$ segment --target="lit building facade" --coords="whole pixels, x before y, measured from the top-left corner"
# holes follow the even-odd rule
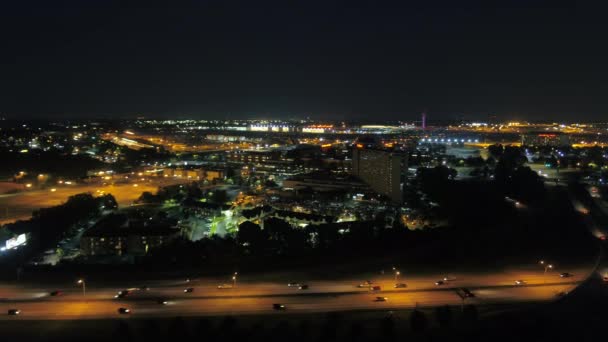
[[[531,146],[570,146],[571,144],[569,137],[569,135],[561,132],[546,132],[543,131],[539,132],[529,132],[521,135],[521,141],[522,145]]]
[[[402,172],[407,169],[407,158],[403,154],[389,151],[371,148],[366,148],[359,143],[353,148],[352,159],[352,174],[366,183],[376,192],[390,198],[394,203],[402,203],[403,191],[401,181]]]

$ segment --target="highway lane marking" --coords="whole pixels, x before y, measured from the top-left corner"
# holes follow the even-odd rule
[[[170,297],[169,300],[179,300],[196,299],[201,300],[224,299],[268,298],[291,297],[335,297],[367,294],[371,295],[378,294],[388,295],[393,294],[421,293],[426,292],[452,292],[461,287],[439,287],[437,288],[414,289],[374,291],[367,290],[334,292],[304,292],[300,290],[294,293],[279,293],[248,295],[236,295],[186,296],[182,295],[178,296],[167,296],[166,294],[152,295],[141,297],[136,296],[123,298],[119,301],[115,298],[100,299],[96,298],[88,298],[87,301],[99,301],[103,302],[107,301],[126,302],[151,301],[156,300],[161,297]],[[478,286],[472,286],[466,287],[472,291],[493,289],[522,288],[532,288],[549,286],[578,285],[583,281],[564,282],[535,284],[517,285],[513,284]],[[0,299],[0,302],[5,303],[52,302],[80,302],[77,300],[62,300],[58,298],[46,297],[40,298],[18,299],[13,300],[4,298]]]

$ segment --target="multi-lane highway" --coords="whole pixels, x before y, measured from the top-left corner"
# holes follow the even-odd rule
[[[460,288],[468,288],[476,297],[466,299],[466,303],[482,305],[550,301],[570,291],[586,277],[592,269],[580,268],[545,272],[540,266],[538,269],[514,270],[491,274],[450,274],[444,285],[435,285],[436,281],[445,278],[441,275],[409,276],[403,273],[398,281],[407,284],[406,288],[394,288],[395,280],[392,274],[337,281],[295,279],[310,286],[308,290],[301,290],[296,286],[288,287],[287,282],[263,282],[240,276],[236,288],[218,289],[221,279],[205,279],[153,281],[136,284],[86,284],[86,296],[77,284],[68,284],[63,288],[48,288],[24,284],[0,286],[0,319],[89,319],[123,317],[219,315],[234,314],[263,314],[277,312],[272,304],[285,304],[285,313],[306,313],[357,310],[387,310],[411,308],[417,306],[459,305],[463,302],[456,290]],[[373,291],[369,288],[356,286],[370,279],[374,286],[381,286],[381,291]],[[126,298],[113,298],[119,290],[132,289]],[[17,316],[6,315],[9,309],[19,309],[22,313]],[[128,315],[118,314],[118,308],[128,308],[132,312]],[[563,278],[558,275],[564,272],[572,273],[571,277]],[[55,289],[63,292],[58,296],[49,295]],[[525,285],[516,285],[515,280],[525,280]],[[183,292],[187,288],[194,288],[192,293]],[[137,289],[143,285],[148,286],[146,290]],[[166,300],[166,304],[159,303],[159,299]],[[387,298],[380,302],[377,297]]]

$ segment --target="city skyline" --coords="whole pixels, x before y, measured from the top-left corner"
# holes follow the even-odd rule
[[[153,340],[335,342],[564,340],[595,341],[604,335],[608,297],[608,131],[607,24],[603,10],[574,2],[539,0],[429,2],[342,0],[181,0],[32,0],[0,3],[0,329],[7,340],[58,341],[149,341]]]

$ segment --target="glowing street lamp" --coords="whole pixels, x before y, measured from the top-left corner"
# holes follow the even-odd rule
[[[237,278],[238,272],[234,272],[234,275],[232,276],[233,286],[235,289],[237,285]]]
[[[395,283],[399,282],[398,281],[398,279],[400,275],[400,271],[396,270],[398,271],[395,271]]]
[[[545,283],[546,281],[546,274],[549,269],[553,269],[553,265],[545,262],[546,261],[542,260],[539,263],[544,267],[543,280]]]
[[[86,296],[86,283],[84,279],[79,279],[77,282],[78,284],[82,286],[83,292],[83,296]]]

